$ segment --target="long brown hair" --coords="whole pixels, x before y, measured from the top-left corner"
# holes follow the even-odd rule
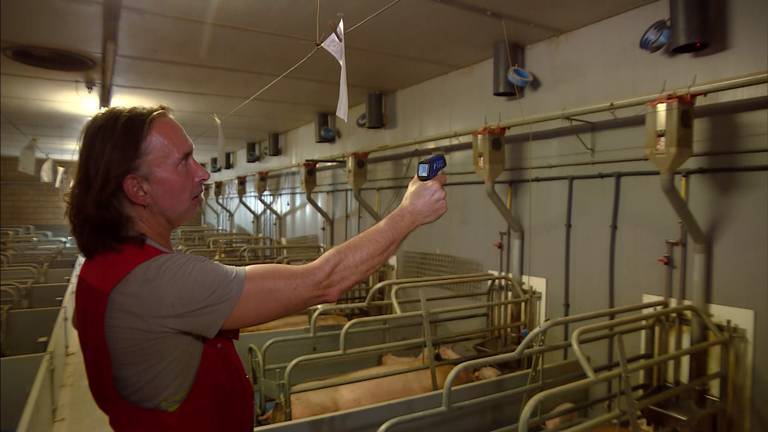
[[[101,112],[95,116],[87,123],[82,132],[78,168],[68,204],[67,213],[73,234],[80,250],[89,259],[98,253],[114,250],[119,244],[127,242],[140,242],[141,238],[133,232],[133,222],[123,209],[124,193],[122,187],[123,179],[138,168],[138,162],[141,157],[142,145],[155,118],[169,115],[169,109],[163,105],[154,107],[114,107]]]

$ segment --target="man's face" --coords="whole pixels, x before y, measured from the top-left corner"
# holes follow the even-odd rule
[[[182,127],[171,117],[161,117],[153,121],[148,135],[143,145],[143,156],[140,162],[140,174],[145,180],[150,200],[147,209],[172,228],[179,226],[194,215],[202,202],[203,183],[210,177],[209,173],[193,158],[194,146]]]

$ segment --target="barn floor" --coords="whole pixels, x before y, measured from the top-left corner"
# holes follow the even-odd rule
[[[53,432],[98,431],[110,431],[108,419],[96,405],[89,390],[82,356],[77,337],[73,335],[70,340],[70,352],[65,361],[64,372],[64,383],[60,391],[60,398],[57,405],[56,418],[54,424]]]

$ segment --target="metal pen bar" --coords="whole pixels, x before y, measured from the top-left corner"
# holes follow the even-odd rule
[[[718,329],[713,325],[711,321],[704,316],[699,309],[691,305],[682,305],[646,313],[640,315],[586,326],[575,330],[572,336],[571,340],[573,351],[586,374],[594,379],[595,374],[580,346],[580,339],[581,335],[587,333],[605,329],[610,327],[619,326],[643,320],[674,314],[685,311],[689,311],[695,313],[705,324],[710,331],[718,338],[723,337]]]
[[[533,396],[524,408],[519,421],[520,432],[527,432],[529,428],[527,424],[534,408],[543,400],[550,396],[589,387],[596,383],[603,382],[617,378],[624,372],[620,370],[615,370],[567,384],[557,388],[543,391]],[[637,372],[673,359],[705,350],[712,346],[725,344],[729,339],[726,337],[720,337],[710,341],[694,345],[680,351],[656,357],[650,360],[640,361],[628,367],[626,372],[632,373]],[[693,384],[697,381],[695,381],[688,384]]]
[[[500,275],[486,274],[482,276],[459,278],[450,280],[451,284],[473,282],[481,282],[486,281],[490,282],[502,280],[507,282],[515,289],[515,293],[521,298],[526,297],[520,286],[514,279],[507,275]],[[439,286],[438,281],[428,281],[424,282],[417,282],[396,284],[391,295],[394,309],[398,314],[401,310],[396,294],[399,290],[407,288],[419,288]],[[494,288],[492,284],[490,288]]]
[[[375,294],[382,289],[397,284],[406,284],[414,282],[448,281],[453,281],[457,279],[481,277],[491,275],[491,273],[485,272],[480,273],[456,275],[434,276],[415,278],[394,279],[380,282],[371,288],[365,301],[366,304],[372,301]]]
[[[287,418],[291,417],[291,404],[290,400],[291,390],[291,374],[298,364],[309,361],[317,361],[337,357],[361,355],[401,348],[405,348],[417,346],[422,346],[426,343],[425,338],[419,338],[400,341],[353,349],[349,349],[344,352],[337,351],[325,353],[311,354],[299,357],[290,362],[284,373],[283,385],[284,397],[284,406]],[[453,337],[451,339],[458,342],[462,339]],[[317,388],[330,387],[326,385]],[[437,367],[432,363],[431,368]],[[472,339],[468,337],[464,339]]]
[[[592,312],[564,317],[549,321],[544,323],[530,332],[517,348],[514,352],[484,358],[460,364],[458,367],[451,371],[447,377],[443,395],[443,405],[447,407],[450,406],[451,390],[453,382],[461,371],[468,368],[477,368],[503,362],[506,362],[518,359],[526,348],[537,338],[539,334],[545,333],[553,327],[576,322],[589,320],[612,315],[626,313],[654,307],[667,305],[665,301],[662,300],[658,301]]]
[[[400,306],[401,301],[397,299],[397,294],[400,290],[418,288],[418,289],[431,287],[433,285],[422,286],[414,284],[409,286],[401,285],[396,285],[392,290],[392,305],[395,310],[395,314],[403,314],[402,309]],[[432,301],[449,300],[455,298],[478,297],[476,296],[488,294],[486,293],[480,293],[478,294],[458,294],[454,296],[440,296],[440,298],[434,298],[430,297],[428,300]],[[506,300],[508,301],[503,301],[483,303],[478,303],[478,306],[472,305],[466,306],[468,307],[472,306],[474,308],[487,306],[491,304],[495,305],[512,304],[512,300]],[[514,303],[519,303],[522,301],[532,300],[533,296],[524,295],[514,299]],[[405,303],[413,303],[420,300],[418,299],[408,299],[401,302]]]
[[[267,358],[267,351],[272,347],[281,343],[298,342],[305,340],[311,340],[316,338],[339,335],[341,331],[332,331],[330,332],[318,333],[314,335],[297,335],[274,338],[266,342],[262,350],[262,355],[265,360]],[[359,333],[420,326],[421,322],[415,321],[403,324],[371,326],[360,328],[353,328],[349,329],[348,333]],[[436,338],[435,341],[440,342],[447,341],[458,336],[480,336],[488,330],[484,328],[481,329],[455,333],[451,336]],[[445,318],[437,318],[432,320],[433,323],[440,323],[463,320],[481,317],[485,314],[479,313],[474,314],[463,315]],[[265,361],[265,370],[281,369],[285,364],[270,365]],[[503,326],[505,328],[509,327],[520,326],[523,322],[516,322],[514,323],[509,323]],[[444,313],[443,309],[439,309],[435,311],[435,316]],[[381,321],[371,317],[367,317],[373,322]],[[418,318],[418,314],[414,314],[414,316],[408,318]],[[389,317],[404,318],[401,316],[391,316]],[[468,306],[464,309],[470,310]]]
[[[511,361],[539,354],[565,349],[570,346],[570,342],[566,340],[555,344],[526,349],[539,335],[556,326],[608,316],[612,314],[619,314],[666,305],[665,301],[661,300],[653,302],[616,308],[609,310],[597,311],[561,318],[546,322],[532,331],[521,343],[514,352],[471,360],[461,363],[449,373],[444,385],[443,391],[442,406],[434,409],[400,416],[389,420],[380,427],[379,432],[383,432],[396,425],[439,414],[444,413],[455,407],[486,403],[499,398],[538,389],[537,385],[530,387],[509,390],[491,395],[484,396],[468,401],[453,403],[452,396],[453,382],[460,372],[469,368],[475,369],[493,364]],[[583,342],[587,343],[603,339],[604,335],[585,338]]]

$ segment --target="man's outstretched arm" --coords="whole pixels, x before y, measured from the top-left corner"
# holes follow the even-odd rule
[[[296,266],[272,264],[247,266],[245,286],[239,300],[234,309],[222,326],[226,329],[241,328],[273,320],[305,309],[316,304],[335,301],[341,294],[372,273],[389,259],[409,233],[419,226],[436,220],[447,211],[444,186],[447,177],[442,175],[424,183],[413,177],[401,204],[381,221],[369,229],[327,252],[312,263]]]

